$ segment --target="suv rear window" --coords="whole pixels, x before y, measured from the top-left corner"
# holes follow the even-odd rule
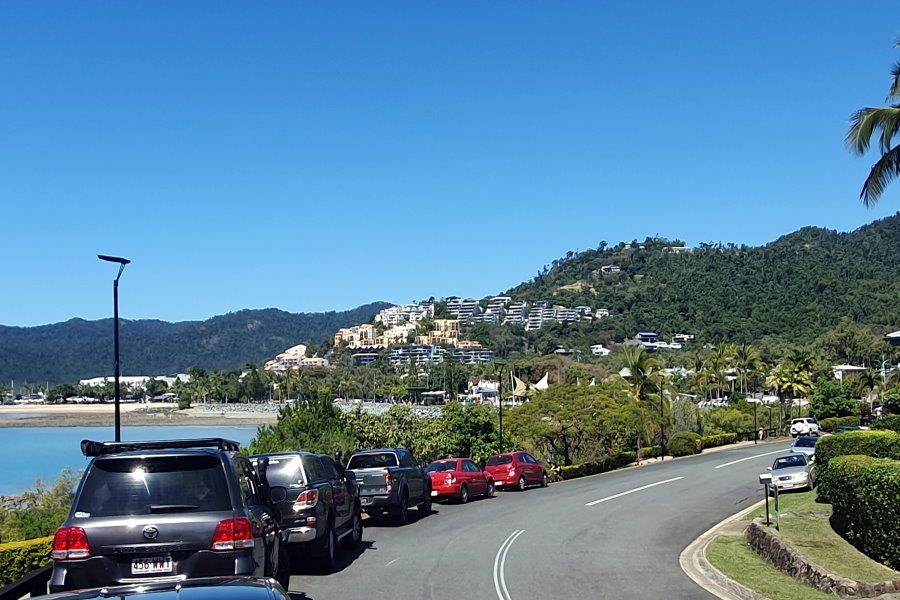
[[[269,457],[268,462],[268,467],[266,471],[266,478],[270,486],[281,486],[287,488],[293,488],[304,487],[306,483],[303,469],[301,467],[302,461],[300,456],[277,456]]]
[[[393,453],[374,453],[372,454],[361,454],[352,456],[349,461],[348,466],[349,470],[358,469],[378,468],[389,467],[394,467],[398,466],[397,456]]]
[[[502,455],[498,456],[490,457],[487,461],[486,466],[494,466],[506,464],[510,464],[512,461],[512,455]]]
[[[198,511],[223,511],[232,509],[223,468],[219,458],[214,456],[161,457],[108,458],[95,460],[79,496],[76,512],[87,513],[94,517],[101,517]]]

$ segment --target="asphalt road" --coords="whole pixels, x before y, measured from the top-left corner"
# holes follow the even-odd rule
[[[342,554],[341,571],[328,575],[317,574],[313,569],[300,564],[289,588],[293,600],[420,599],[476,599],[523,600],[531,598],[630,598],[689,599],[714,597],[695,585],[679,568],[679,554],[693,540],[716,523],[764,497],[757,477],[789,443],[749,446],[612,472],[520,492],[499,492],[494,499],[474,500],[467,505],[435,504],[433,513],[401,528],[367,520],[361,550]]]

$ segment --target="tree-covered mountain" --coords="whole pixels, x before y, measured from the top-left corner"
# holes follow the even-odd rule
[[[704,244],[688,253],[674,253],[670,248],[681,243],[654,239],[608,247],[604,242],[595,250],[571,253],[542,270],[533,279],[506,292],[516,299],[549,301],[571,307],[581,305],[610,309],[613,317],[587,327],[595,333],[604,332],[615,338],[633,337],[638,331],[655,331],[665,336],[682,332],[695,334],[704,341],[757,342],[767,337],[790,343],[806,344],[838,324],[843,316],[881,332],[900,328],[900,213],[845,233],[809,226],[761,247]],[[603,266],[620,267],[619,273],[604,273]]]
[[[261,362],[293,345],[310,340],[317,342],[332,336],[340,328],[368,321],[380,310],[391,305],[378,301],[347,311],[319,313],[291,313],[275,309],[245,310],[214,317],[207,320],[171,323],[157,320],[122,320],[120,330],[122,375],[151,375],[183,372],[191,366],[199,366],[205,369],[235,369],[248,362]],[[35,327],[18,327],[0,326],[0,380],[7,381],[14,378],[19,381],[61,383],[95,376],[112,375],[112,319],[91,321],[75,318],[65,322]]]

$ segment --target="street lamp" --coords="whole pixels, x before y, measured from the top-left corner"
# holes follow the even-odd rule
[[[499,453],[503,454],[503,416],[502,393],[502,369],[506,362],[501,360],[494,360],[495,372],[498,378],[498,389],[499,411]]]
[[[104,261],[111,262],[119,264],[119,269],[116,277],[113,281],[114,319],[114,381],[115,405],[114,415],[115,442],[121,441],[120,411],[120,367],[119,344],[119,325],[118,302],[118,283],[125,266],[131,262],[130,260],[125,258],[105,255],[98,255],[98,258]]]

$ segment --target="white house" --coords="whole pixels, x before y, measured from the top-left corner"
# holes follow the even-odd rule
[[[608,356],[611,352],[611,350],[605,347],[601,344],[591,345],[591,351],[593,355],[598,356]]]

